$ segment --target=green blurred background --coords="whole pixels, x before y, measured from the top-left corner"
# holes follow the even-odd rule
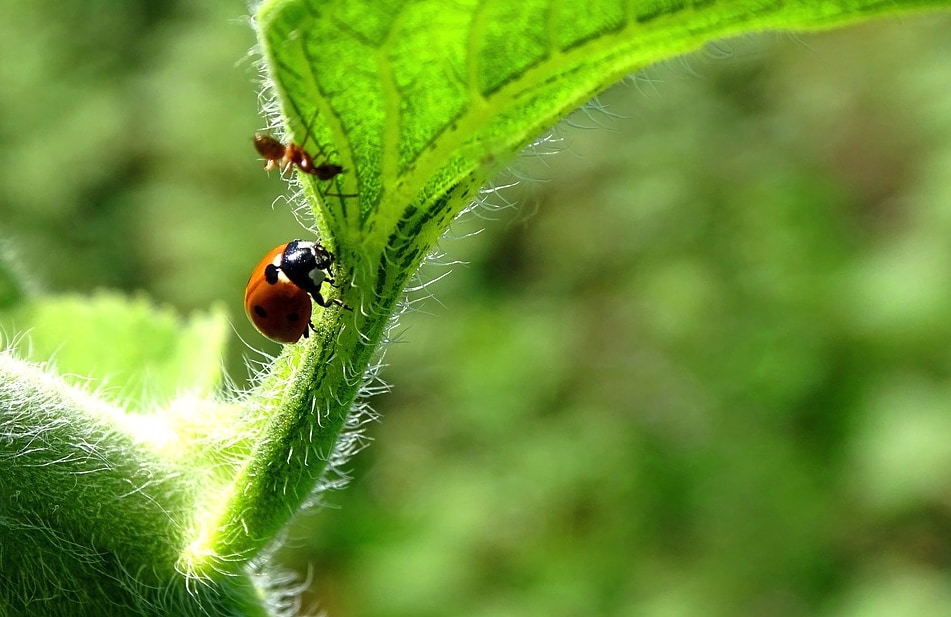
[[[326,609],[331,617],[410,616],[822,616],[951,615],[951,19],[928,15],[813,36],[766,35],[735,40],[647,71],[601,96],[604,111],[579,112],[555,132],[560,140],[538,156],[522,156],[497,185],[519,177],[521,186],[487,197],[499,209],[482,209],[452,230],[457,239],[443,241],[447,265],[424,268],[425,281],[451,270],[399,324],[403,342],[387,349],[385,376],[394,391],[373,401],[383,420],[367,429],[375,443],[352,462],[353,483],[295,525],[281,559],[311,581],[304,609]],[[229,370],[239,382],[247,377],[241,358],[272,347],[248,326],[240,303],[248,273],[266,249],[303,233],[284,203],[272,204],[287,189],[275,174],[265,175],[249,138],[263,124],[256,112],[256,72],[246,52],[254,43],[242,2],[47,1],[0,4],[0,238],[21,257],[33,282],[46,291],[138,290],[185,313],[223,302],[235,323]]]

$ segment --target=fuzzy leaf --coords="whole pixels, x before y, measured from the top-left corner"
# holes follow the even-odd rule
[[[192,504],[209,472],[194,468],[190,456],[165,456],[147,447],[134,433],[124,431],[118,419],[126,417],[122,411],[49,372],[0,352],[0,587],[0,615],[56,617],[91,615],[265,615],[253,580],[247,572],[235,573],[214,585],[189,583],[174,566],[186,538],[194,514]],[[131,418],[144,423],[144,415]]]
[[[260,5],[255,18],[269,70],[294,141],[346,170],[330,181],[302,177],[324,239],[337,254],[335,295],[349,306],[318,310],[309,342],[288,347],[247,398],[232,406],[198,405],[193,440],[172,428],[178,447],[143,437],[142,425],[179,427],[178,417],[133,416],[42,370],[0,353],[0,615],[264,615],[266,591],[250,575],[250,560],[267,561],[262,552],[321,485],[333,484],[340,465],[359,445],[360,416],[351,406],[409,277],[440,235],[491,175],[561,116],[628,73],[720,37],[766,29],[820,29],[881,14],[949,6],[947,1],[634,0],[630,2],[525,0],[516,4],[481,0],[390,2],[375,0],[271,0]],[[31,327],[35,349],[52,354],[60,370],[108,378],[130,407],[186,389],[207,393],[217,384],[222,322],[216,317],[186,328],[141,303],[113,298],[24,300],[14,292],[9,317],[16,328]]]
[[[370,276],[385,277],[390,263],[410,270],[488,179],[545,130],[600,91],[645,66],[697,48],[714,39],[769,29],[818,30],[878,15],[949,6],[948,0],[797,0],[655,0],[523,1],[512,3],[481,0],[393,2],[374,0],[267,0],[259,8],[256,22],[291,137],[347,170],[330,183],[304,176],[321,232],[329,238],[343,262]],[[386,280],[366,292],[389,296]]]
[[[219,309],[183,320],[168,309],[158,308],[143,297],[129,298],[115,293],[101,292],[91,296],[37,296],[26,299],[13,308],[0,312],[0,328],[7,333],[21,333],[13,341],[20,355],[35,362],[51,361],[61,373],[76,379],[90,379],[112,399],[123,401],[127,409],[138,409],[142,403],[167,402],[180,393],[209,396],[221,382],[222,355],[229,331],[227,319]]]
[[[341,166],[344,172],[329,179],[299,172],[322,238],[337,257],[335,275],[339,286],[331,294],[354,310],[333,306],[315,314],[316,327],[307,344],[288,346],[252,394],[257,413],[246,428],[257,433],[254,449],[182,558],[182,569],[208,575],[255,556],[322,484],[333,482],[335,470],[359,444],[360,406],[351,414],[351,405],[408,280],[456,215],[477,197],[480,186],[545,129],[607,86],[644,66],[699,47],[714,38],[767,29],[814,30],[882,14],[948,6],[947,0],[842,0],[832,1],[692,0],[579,1],[525,0],[514,4],[483,0],[391,2],[376,0],[266,0],[258,9],[254,19],[273,86],[284,121],[272,119],[277,134],[310,152],[317,162]]]

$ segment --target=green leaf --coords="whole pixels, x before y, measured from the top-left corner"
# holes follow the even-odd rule
[[[479,187],[541,133],[565,114],[629,73],[721,37],[766,29],[821,29],[882,14],[949,6],[940,0],[879,1],[645,0],[631,2],[526,0],[517,2],[419,0],[415,2],[270,0],[261,4],[254,18],[274,91],[284,120],[273,119],[278,132],[322,161],[341,166],[345,171],[329,181],[298,173],[324,243],[335,252],[339,298],[354,310],[326,309],[315,315],[316,330],[305,345],[289,346],[261,381],[250,402],[256,412],[244,428],[256,434],[254,449],[227,490],[219,495],[182,560],[182,569],[209,577],[257,554],[359,443],[355,434],[363,418],[350,407],[408,280],[454,218],[478,196]]]
[[[349,306],[317,309],[309,341],[286,348],[245,398],[231,405],[205,401],[169,407],[168,414],[127,414],[123,412],[188,389],[206,395],[216,387],[223,322],[215,316],[186,326],[143,303],[110,297],[27,300],[21,292],[9,293],[9,329],[28,327],[37,358],[51,354],[59,370],[106,379],[116,390],[104,397],[0,352],[0,614],[263,615],[267,590],[251,574],[252,559],[267,563],[262,553],[319,487],[334,483],[340,464],[360,446],[359,429],[366,417],[353,405],[408,279],[456,215],[470,203],[486,180],[561,116],[628,73],[718,37],[773,28],[819,29],[868,17],[949,5],[938,0],[880,1],[685,0],[614,2],[435,2],[276,0],[261,4],[255,18],[273,85],[294,141],[347,170],[329,181],[300,177],[324,241],[337,254],[335,295]],[[104,401],[126,397],[122,407]]]
[[[222,375],[222,356],[229,332],[228,320],[219,308],[183,321],[170,310],[158,308],[142,297],[131,299],[115,293],[100,292],[92,296],[34,296],[5,311],[0,311],[0,329],[23,357],[36,362],[52,362],[60,373],[71,376],[72,380],[90,380],[111,399],[123,401],[127,409],[138,409],[146,402],[153,406],[185,393],[197,396],[209,396],[219,387]]]
[[[423,0],[415,2],[271,0],[261,4],[256,20],[281,106],[295,142],[317,149],[347,170],[331,186],[308,177],[301,178],[314,204],[321,233],[330,237],[343,262],[376,277],[394,261],[411,268],[486,181],[544,130],[611,84],[644,66],[702,46],[712,39],[767,29],[815,30],[883,14],[949,6],[947,0],[856,0],[822,1],[702,0],[576,1],[528,0],[517,2]],[[389,297],[387,281],[375,281],[363,293]]]
[[[9,352],[0,352],[0,547],[0,614],[13,616],[148,615],[265,615],[256,586],[248,572],[237,572],[214,585],[189,583],[175,567],[177,555],[186,542],[194,511],[195,495],[207,489],[206,480],[220,464],[212,460],[205,471],[194,466],[195,456],[174,455],[144,445],[143,436],[123,430],[123,411],[96,398],[83,387],[70,385],[48,371],[13,358]],[[169,427],[156,417],[151,423],[153,432],[169,432]],[[129,418],[144,424],[144,415]],[[154,444],[160,442],[156,435],[150,436]]]

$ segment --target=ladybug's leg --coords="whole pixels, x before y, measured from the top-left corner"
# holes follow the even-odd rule
[[[343,308],[347,310],[354,310],[339,299],[326,299],[318,292],[312,292],[311,294],[317,304],[325,308],[327,308],[334,304]]]

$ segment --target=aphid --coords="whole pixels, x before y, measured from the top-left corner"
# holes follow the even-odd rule
[[[265,169],[270,170],[279,167],[282,174],[287,172],[292,166],[296,166],[300,171],[315,176],[321,180],[330,180],[344,171],[340,165],[324,162],[315,165],[313,158],[303,147],[292,142],[285,145],[278,140],[268,135],[260,133],[254,133],[254,144],[257,151],[265,160]],[[308,136],[316,118],[316,112],[306,132]]]

